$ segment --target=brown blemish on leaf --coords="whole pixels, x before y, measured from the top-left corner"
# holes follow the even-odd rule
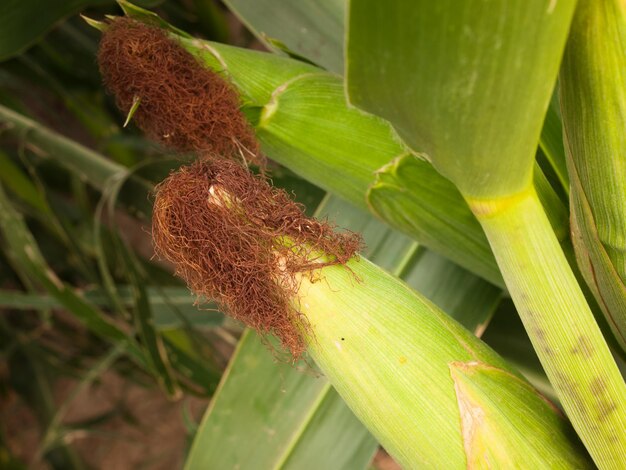
[[[546,340],[546,332],[542,328],[536,327],[532,327],[532,330],[538,342],[541,349],[545,354],[552,357],[555,353],[553,348],[549,346]]]
[[[173,263],[177,274],[184,279],[201,302],[213,298],[232,316],[263,334],[274,333],[296,359],[306,348],[299,331],[307,328],[306,319],[292,306],[298,291],[298,276],[329,265],[345,263],[354,256],[361,244],[360,236],[352,233],[336,233],[331,225],[306,217],[300,205],[293,202],[285,191],[271,187],[265,178],[253,175],[234,161],[200,160],[173,173],[156,188],[152,232],[157,254]]]
[[[597,399],[597,405],[599,409],[598,414],[598,419],[601,421],[605,421],[609,418],[611,414],[615,412],[618,406],[612,401],[604,399]]]
[[[559,387],[568,391],[571,396],[573,396],[576,401],[581,403],[585,401],[579,389],[580,384],[573,380],[565,374],[561,372],[556,372],[554,379],[555,385]],[[582,407],[581,410],[584,414],[588,415],[590,410],[586,407]]]
[[[593,345],[587,336],[582,335],[578,337],[576,345],[571,349],[571,354],[581,355],[586,358],[590,357],[594,354],[595,350]]]
[[[590,384],[590,388],[593,394],[596,395],[603,395],[607,387],[606,382],[602,377],[595,377]]]
[[[480,431],[485,419],[485,412],[483,408],[472,401],[462,386],[462,382],[457,379],[454,373],[454,368],[459,368],[463,370],[468,366],[464,363],[458,362],[454,362],[449,364],[454,385],[461,422],[461,431],[465,453],[468,459],[468,465],[473,459],[469,456],[475,456],[476,450],[475,441],[479,439]]]
[[[171,148],[181,152],[196,152],[203,157],[236,158],[258,164],[264,164],[264,158],[260,152],[253,130],[240,110],[240,98],[234,87],[219,74],[201,65],[198,60],[160,28],[146,25],[128,18],[119,18],[112,21],[103,33],[98,54],[98,62],[105,86],[115,96],[118,107],[127,115],[136,101],[141,100],[132,120],[152,138]]]
[[[533,330],[535,334],[535,337],[540,341],[544,342],[546,337],[546,335],[545,330],[542,329],[538,327]]]
[[[399,356],[399,360],[398,358],[400,364],[403,365],[407,363],[407,358],[405,356],[401,356],[400,358]]]
[[[487,371],[505,374],[509,378],[528,387],[530,386],[509,372],[478,361],[463,362],[459,361],[453,361],[448,364],[456,395],[460,419],[460,430],[466,458],[466,469],[483,468],[487,462],[488,468],[497,463],[501,468],[510,468],[512,462],[505,446],[499,445],[493,445],[493,434],[497,425],[490,413],[491,409],[487,403],[480,398],[480,392],[476,393],[472,386],[467,385],[472,382],[471,377],[477,374],[481,374]]]

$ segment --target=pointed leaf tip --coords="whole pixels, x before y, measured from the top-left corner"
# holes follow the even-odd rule
[[[82,14],[81,13],[81,18],[90,26],[102,32],[106,30],[108,26],[106,22],[96,20],[88,17]]]
[[[138,108],[141,102],[141,97],[137,96],[135,96],[133,100],[133,103],[128,113],[125,121],[123,125],[124,128],[127,127]]]

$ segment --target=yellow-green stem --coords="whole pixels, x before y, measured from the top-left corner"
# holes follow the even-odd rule
[[[599,468],[626,468],[626,387],[607,345],[594,319],[593,315],[560,247],[532,185],[528,190],[514,196],[495,200],[480,200],[468,198],[468,202],[484,228],[512,297],[545,370],[557,393],[566,412]]]

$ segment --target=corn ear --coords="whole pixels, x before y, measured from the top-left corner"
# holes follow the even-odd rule
[[[572,236],[579,265],[587,283],[594,293],[621,347],[626,351],[626,74],[626,3],[615,0],[581,0],[578,5],[560,74],[560,91],[569,171],[572,183],[571,192]]]
[[[404,468],[460,468],[490,466],[500,468],[589,468],[591,464],[564,417],[495,353],[443,312],[400,282],[364,259],[350,261],[346,267],[338,266],[324,268],[314,282],[307,278],[302,279],[297,306],[307,319],[308,325],[302,332],[308,337],[309,352],[351,409]]]

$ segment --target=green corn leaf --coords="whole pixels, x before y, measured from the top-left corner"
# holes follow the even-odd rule
[[[22,200],[33,207],[38,211],[50,216],[50,209],[46,200],[37,189],[33,183],[11,159],[4,152],[0,151],[0,179],[3,185],[9,189],[14,193]]]
[[[539,165],[535,163],[535,168],[533,174],[533,183],[538,195],[538,197],[549,219],[551,226],[556,237],[562,245],[571,243],[569,236],[569,215],[568,208],[560,198],[542,171]]]
[[[139,363],[146,366],[146,358],[134,340],[109,320],[104,313],[88,303],[77,293],[61,281],[50,268],[42,255],[36,242],[20,214],[13,208],[2,187],[0,185],[0,231],[15,263],[27,278],[40,285],[52,295],[64,307],[69,310],[91,331],[95,334],[114,343],[124,343],[130,355]]]
[[[146,355],[154,371],[155,377],[160,386],[164,389],[170,398],[178,398],[180,394],[180,389],[173,376],[170,359],[162,337],[156,328],[147,292],[143,284],[145,280],[139,273],[140,265],[134,256],[127,248],[120,244],[125,261],[126,268],[131,285],[134,306],[133,315],[135,329],[141,340],[142,347],[146,350]]]
[[[296,2],[286,2],[274,0],[226,0],[226,4],[257,36],[261,40],[272,46],[271,39],[276,38],[282,42],[290,50],[333,72],[341,73],[343,69],[343,24],[345,13],[345,2],[335,0],[300,0]]]
[[[172,370],[176,372],[176,377],[180,385],[186,389],[191,389],[197,394],[212,396],[218,385],[224,369],[215,363],[214,356],[215,352],[210,343],[206,342],[206,338],[197,330],[185,325],[175,329],[159,329],[165,346]]]
[[[273,469],[289,467],[286,462],[291,462],[292,468],[364,468],[376,449],[376,442],[363,429],[361,424],[346,409],[338,416],[327,415],[328,423],[315,414],[339,399],[330,395],[331,390],[324,379],[314,379],[314,370],[295,370],[291,364],[277,362],[267,350],[267,345],[260,342],[254,333],[248,330],[242,338],[212,402],[198,430],[185,467],[189,470],[208,468]],[[306,466],[293,467],[299,449],[314,450],[310,446],[298,444],[301,438],[307,439],[307,434],[314,433],[313,438],[323,439],[322,445],[315,446],[316,456],[315,460],[299,461]],[[334,447],[339,436],[343,436],[343,443],[349,442],[349,446]],[[247,445],[233,445],[233,442],[250,443]],[[326,460],[331,455],[336,460]]]
[[[49,89],[55,93],[67,108],[94,137],[101,139],[110,135],[117,130],[116,126],[108,112],[102,108],[102,105],[63,83],[63,79],[47,68],[43,59],[33,54],[23,54],[18,59],[19,63],[24,66],[28,76],[28,80]],[[57,50],[44,49],[43,52],[55,57],[62,54],[59,50],[62,46],[67,47],[67,37],[62,37],[59,42],[63,41],[63,45],[56,45]],[[67,63],[65,67],[75,67],[76,63]],[[16,74],[15,80],[24,79]],[[26,85],[32,86],[31,82]],[[52,41],[47,41],[48,45]]]
[[[579,265],[587,283],[593,291],[621,347],[626,351],[626,140],[624,136],[626,125],[626,57],[623,52],[626,47],[626,8],[623,2],[608,0],[587,1],[581,0],[576,12],[560,75],[560,90],[569,170],[572,183],[571,193],[572,235]]]
[[[19,53],[29,46],[54,26],[57,21],[64,17],[79,11],[88,6],[111,3],[111,0],[48,0],[44,9],[39,0],[4,0],[0,5],[0,61],[5,60]]]
[[[195,298],[186,287],[159,287],[147,286],[147,294],[153,315],[156,328],[160,330],[166,330],[180,328],[188,324],[199,328],[220,326],[223,322],[223,315],[213,311],[202,311],[193,305]],[[22,310],[39,310],[63,308],[62,304],[54,297],[45,293],[29,293],[12,290],[0,290],[0,308],[6,308]],[[110,302],[106,294],[101,289],[88,289],[79,293],[89,303],[101,308],[110,308]],[[127,308],[131,307],[133,298],[130,286],[115,286],[123,305]]]
[[[47,453],[50,449],[50,447],[58,445],[59,441],[63,441],[61,437],[63,434],[63,421],[71,407],[72,404],[81,393],[85,393],[89,387],[113,366],[114,362],[122,356],[125,351],[123,345],[119,344],[110,349],[110,351],[103,355],[94,365],[90,367],[86,374],[82,376],[69,395],[56,409],[49,422],[45,427],[38,452],[41,453]]]
[[[51,375],[41,359],[41,352],[37,346],[22,339],[16,342],[16,347],[12,349],[6,358],[6,366],[10,374],[12,388],[29,407],[34,413],[35,417],[43,429],[49,426],[54,419],[56,411],[53,392]],[[65,441],[57,441],[55,446],[44,456],[63,468],[82,470],[84,465],[78,454]],[[3,329],[0,332],[3,342],[9,332]],[[11,469],[11,467],[5,467],[5,461],[0,458],[4,468]],[[28,467],[16,467],[16,470],[22,470]],[[41,450],[36,448],[30,451],[38,452]]]
[[[114,181],[127,178],[129,172],[127,168],[78,143],[55,132],[35,121],[6,107],[0,105],[0,123],[4,124],[6,131],[10,132],[42,151],[45,156],[53,160],[98,190],[103,191]],[[142,178],[131,174],[127,179],[123,191],[124,195],[123,199],[126,203],[128,208],[145,216],[151,212],[151,206],[145,196],[153,189],[152,184]]]
[[[558,97],[558,93],[554,93],[546,114],[539,142],[541,148],[557,177],[562,189],[568,194],[570,187],[570,182],[567,170],[566,158],[563,140],[562,122],[560,111],[560,105]]]
[[[519,192],[531,182],[533,160],[544,116],[551,96],[574,4],[573,0],[555,2],[518,0],[459,4],[453,1],[433,2],[417,2],[360,0],[351,2],[347,51],[347,92],[352,103],[389,120],[409,146],[428,155],[437,169],[455,183],[462,193],[476,198],[502,196]]]

